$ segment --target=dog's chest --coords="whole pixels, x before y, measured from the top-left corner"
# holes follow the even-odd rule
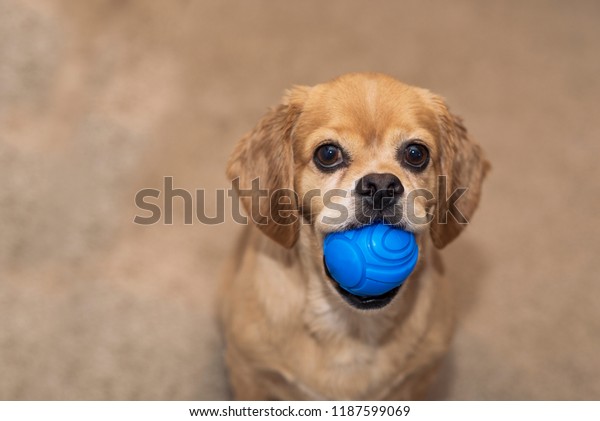
[[[375,399],[382,395],[383,386],[391,383],[398,379],[399,373],[387,350],[372,345],[349,340],[340,340],[335,344],[328,343],[324,346],[310,338],[301,347],[302,352],[295,353],[299,357],[290,360],[282,372],[280,381],[285,381],[288,391],[293,393],[285,399],[340,399],[345,400],[368,399]]]

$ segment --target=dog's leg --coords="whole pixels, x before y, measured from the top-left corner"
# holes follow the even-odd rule
[[[225,355],[226,364],[228,369],[231,389],[234,400],[250,401],[259,400],[272,400],[272,396],[269,396],[267,388],[262,384],[260,372],[253,369],[251,363],[240,356],[232,346],[226,348]]]
[[[274,400],[268,394],[264,387],[263,387],[248,373],[237,370],[230,373],[230,377],[233,394],[235,400],[248,401],[259,401]]]
[[[439,370],[441,364],[439,360],[427,366],[409,376],[408,378],[391,390],[384,398],[384,400],[422,400],[426,399],[429,388],[436,376]]]

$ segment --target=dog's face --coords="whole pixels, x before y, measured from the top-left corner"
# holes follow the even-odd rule
[[[229,161],[228,174],[232,180],[239,179],[239,189],[253,192],[242,196],[242,201],[256,223],[270,237],[285,247],[292,247],[298,240],[301,224],[308,224],[313,228],[310,232],[322,239],[327,233],[349,229],[376,222],[392,224],[419,235],[429,231],[435,245],[441,248],[457,236],[473,213],[479,200],[481,183],[488,165],[478,144],[469,138],[460,120],[451,114],[442,99],[425,90],[405,85],[390,77],[378,74],[348,74],[327,83],[310,87],[297,87],[288,92],[281,104],[266,115],[252,132],[241,140]],[[457,189],[467,189],[462,195],[451,193]],[[258,188],[268,191],[268,197],[258,192]],[[446,198],[460,198],[454,203]],[[259,181],[252,189],[252,180]]]
[[[409,87],[389,78],[354,76],[337,79],[331,83],[317,86],[308,91],[301,113],[293,130],[294,175],[294,187],[298,195],[300,211],[304,220],[313,224],[318,232],[323,234],[352,228],[376,222],[384,222],[417,233],[427,230],[435,203],[437,175],[441,173],[439,140],[441,135],[438,112],[430,95],[424,91]]]

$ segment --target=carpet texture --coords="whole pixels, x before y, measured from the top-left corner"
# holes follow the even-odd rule
[[[207,215],[216,215],[216,189],[228,187],[223,168],[234,144],[292,84],[315,84],[350,71],[380,71],[443,95],[483,146],[494,168],[486,181],[481,206],[468,230],[443,252],[448,274],[456,285],[459,326],[452,348],[431,399],[600,399],[600,201],[599,197],[600,3],[593,1],[422,2],[418,1],[163,1],[58,1],[0,0],[0,353],[0,399],[227,399],[228,395],[219,348],[219,335],[213,319],[215,284],[240,228],[229,219],[221,225],[184,224],[181,199],[175,199],[174,224],[135,225],[135,215],[148,216],[134,206],[134,194],[145,187],[164,191],[164,177],[171,176],[175,187],[204,192]]]

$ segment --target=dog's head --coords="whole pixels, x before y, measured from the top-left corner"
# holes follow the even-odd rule
[[[442,248],[459,234],[476,209],[479,199],[482,180],[488,166],[479,145],[469,138],[460,118],[451,114],[443,100],[426,90],[408,86],[384,74],[346,74],[330,82],[312,87],[295,87],[286,94],[281,104],[267,113],[251,133],[240,141],[230,160],[227,173],[241,191],[242,202],[254,220],[264,233],[286,248],[296,245],[302,224],[311,224],[314,233],[322,239],[327,233],[349,229],[376,222],[392,224],[419,235],[428,231],[436,247]]]

